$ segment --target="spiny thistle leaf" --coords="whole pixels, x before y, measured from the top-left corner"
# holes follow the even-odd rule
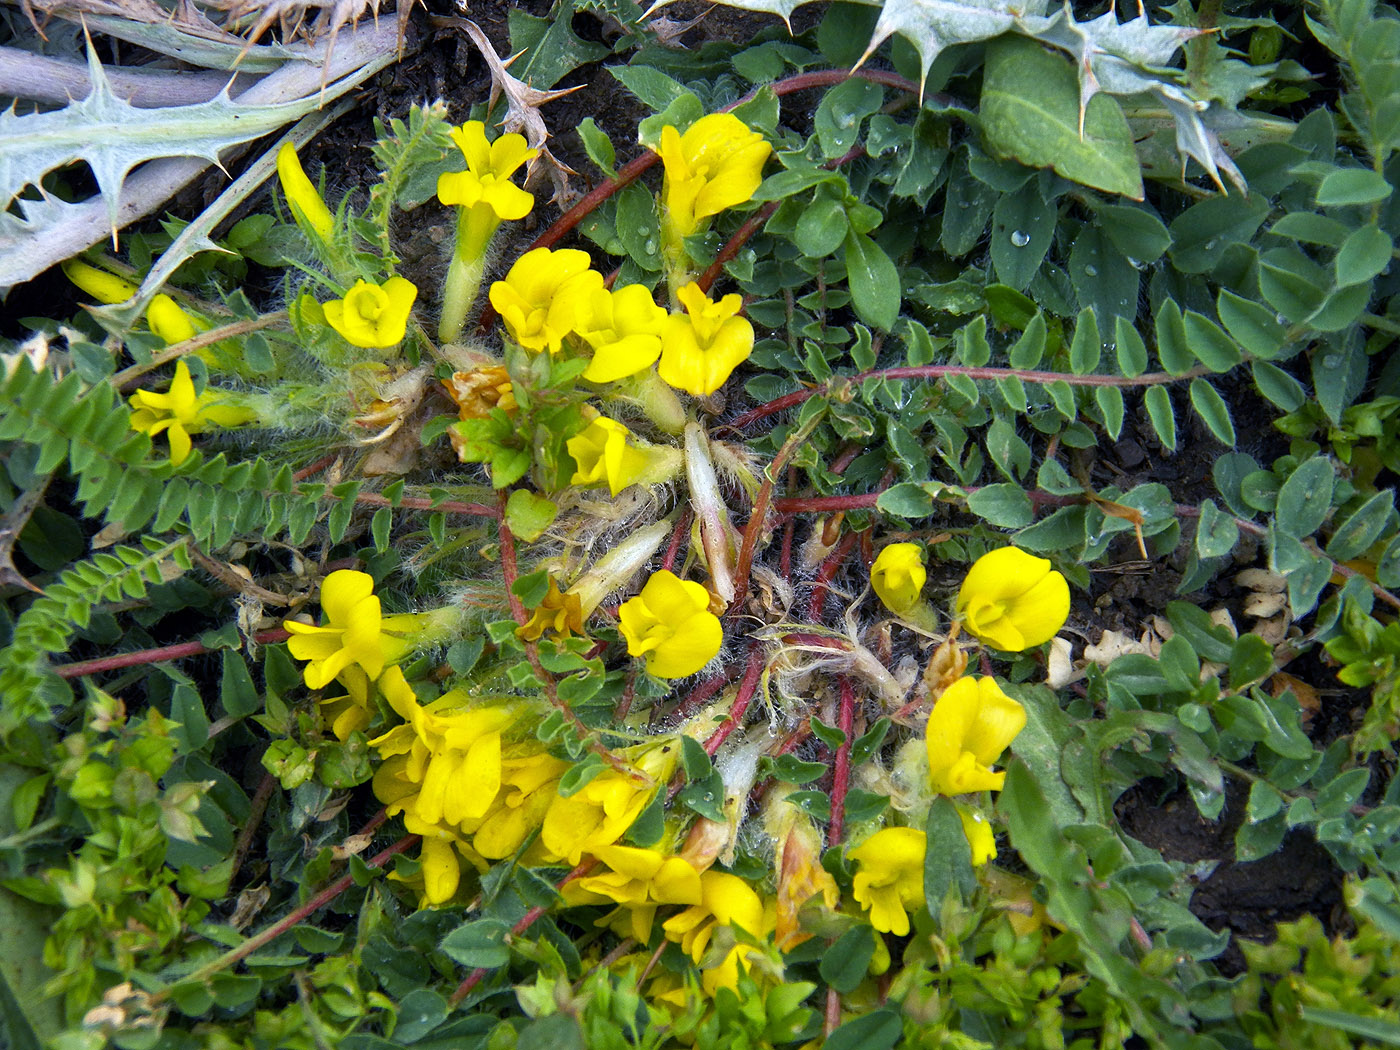
[[[0,115],[0,199],[8,204],[27,186],[35,183],[52,170],[83,160],[91,167],[115,230],[121,185],[130,169],[146,161],[174,155],[198,157],[216,163],[221,149],[269,134],[320,105],[319,97],[267,105],[242,105],[229,98],[227,90],[208,102],[185,106],[150,109],[136,108],[114,93],[94,50],[89,45],[88,58],[92,89],[85,98],[58,111],[20,115],[11,110]]]

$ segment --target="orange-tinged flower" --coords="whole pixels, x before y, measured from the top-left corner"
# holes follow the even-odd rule
[[[537,248],[524,254],[511,268],[504,280],[492,283],[489,299],[517,344],[528,351],[558,353],[565,337],[572,333],[583,302],[603,287],[603,276],[592,269],[590,256],[582,250]]]
[[[530,620],[516,629],[516,636],[527,641],[538,641],[547,630],[563,638],[583,631],[583,618],[579,596],[571,592],[561,592],[556,581],[550,577],[546,596],[532,612]]]
[[[923,551],[920,545],[912,543],[896,543],[885,546],[877,556],[871,568],[870,576],[873,588],[884,605],[899,616],[918,604],[927,576],[923,561]]]
[[[132,407],[131,428],[155,436],[164,432],[169,443],[171,462],[178,464],[188,456],[192,447],[190,436],[212,427],[231,427],[252,421],[256,416],[247,409],[223,403],[218,393],[209,388],[196,396],[192,379],[186,362],[182,360],[177,363],[174,377],[166,393],[138,390],[128,399]]]
[[[927,844],[924,832],[913,828],[896,827],[879,830],[847,854],[859,867],[852,883],[855,900],[870,912],[871,925],[877,930],[901,936],[908,934],[910,927],[907,910],[916,909],[923,904],[924,893],[923,878]]]
[[[659,152],[665,169],[662,196],[666,226],[672,238],[689,236],[701,228],[708,219],[722,211],[751,199],[762,179],[762,168],[772,150],[767,141],[732,114],[710,114],[698,120],[682,134],[669,125],[662,129]]]
[[[957,612],[967,630],[985,644],[1007,652],[1018,652],[1040,645],[1054,637],[1066,622],[1070,604],[1068,584],[1063,575],[1053,570],[1049,560],[1033,556],[1015,547],[1005,547],[985,554],[972,565],[960,589],[956,604]]]
[[[395,346],[402,341],[406,333],[407,321],[418,292],[416,285],[404,278],[395,275],[379,285],[359,279],[343,299],[323,303],[325,319],[348,343],[361,348],[387,348]]]
[[[1026,724],[1026,713],[1021,704],[1004,693],[992,676],[977,678],[969,676],[960,679],[940,695],[930,715],[926,729],[926,743],[931,781],[934,791],[947,795],[1001,789],[1006,773],[989,768]]]
[[[507,413],[515,412],[518,407],[514,394],[512,382],[505,368],[500,366],[483,366],[467,371],[457,371],[442,383],[449,395],[459,408],[459,415],[462,420],[484,418],[490,415],[491,410],[498,407]]]
[[[668,315],[661,336],[662,351],[658,371],[665,383],[696,396],[707,396],[720,388],[738,365],[750,356],[754,343],[754,332],[751,322],[737,315],[742,305],[741,296],[732,293],[715,302],[710,300],[695,282],[691,282],[679,290],[677,295],[687,313]]]
[[[821,865],[822,837],[812,820],[801,808],[786,799],[789,790],[779,789],[769,794],[763,814],[765,828],[773,839],[777,886],[775,942],[780,950],[788,951],[813,936],[800,928],[799,914],[804,904],[819,893],[828,909],[835,909],[839,901],[839,890],[833,878]]]
[[[655,362],[661,354],[661,333],[667,317],[666,311],[655,303],[651,292],[643,285],[629,285],[611,292],[600,288],[582,302],[576,329],[580,337],[593,350],[593,357],[582,376],[589,381],[599,383],[612,382],[643,371]]]
[[[620,628],[631,656],[645,656],[649,673],[662,678],[681,678],[699,671],[717,654],[722,643],[723,632],[719,619],[709,611],[709,592],[699,583],[681,580],[667,569],[653,573],[637,596],[623,603],[619,610]]]

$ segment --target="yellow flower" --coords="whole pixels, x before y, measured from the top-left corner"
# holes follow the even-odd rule
[[[533,196],[509,181],[520,166],[538,155],[538,150],[529,148],[525,138],[518,134],[503,134],[493,142],[488,142],[483,121],[470,121],[450,131],[451,138],[461,151],[467,164],[467,171],[440,174],[436,191],[442,204],[468,207],[484,205],[498,220],[516,220],[526,217],[534,204]]]
[[[941,794],[950,795],[1001,789],[1006,773],[989,769],[1025,725],[1026,715],[1022,705],[1005,694],[992,677],[963,677],[945,690],[935,704],[926,726],[926,744],[932,788]]]
[[[541,751],[511,755],[501,761],[501,787],[494,802],[477,827],[473,836],[473,846],[480,855],[493,860],[511,856],[517,852],[527,837],[540,827],[551,804],[556,799],[559,780],[569,767],[568,763]]]
[[[359,279],[343,299],[326,302],[323,306],[326,322],[349,343],[360,348],[387,348],[395,346],[404,339],[409,315],[418,292],[416,285],[404,278],[395,275],[379,285]]]
[[[492,283],[489,298],[517,344],[526,350],[559,352],[564,338],[572,332],[583,302],[603,286],[603,276],[590,268],[591,260],[587,253],[582,250],[537,248],[524,254],[512,267],[504,280]]]
[[[561,592],[556,581],[551,577],[548,583],[547,594],[538,607],[534,608],[530,621],[516,629],[516,636],[527,641],[538,641],[548,629],[561,637],[568,637],[575,632],[583,633],[583,618],[579,596],[571,592]]]
[[[593,853],[616,842],[626,831],[654,796],[660,783],[669,777],[675,766],[677,748],[672,741],[661,745],[647,745],[638,753],[634,773],[608,768],[594,777],[575,793],[567,797],[555,795],[541,825],[541,842],[554,857],[566,859],[570,864],[578,864],[583,853]]]
[[[623,928],[619,931],[645,945],[650,940],[655,914],[659,905],[675,904],[696,905],[702,902],[701,875],[687,860],[677,856],[666,856],[653,850],[614,845],[600,848],[595,854],[611,871],[582,878],[566,885],[562,894],[568,905],[613,902],[620,906],[597,924]]]
[[[762,168],[771,151],[764,138],[732,114],[712,114],[698,119],[683,135],[670,125],[662,128],[659,152],[665,169],[662,197],[666,223],[672,236],[684,237],[695,233],[706,220],[724,210],[749,200],[760,185]]]
[[[742,879],[735,875],[709,870],[700,875],[701,900],[664,922],[663,929],[667,938],[680,944],[683,951],[697,963],[701,961],[716,929],[723,925],[737,926],[756,938],[763,933],[763,905],[757,893]]]
[[[1066,622],[1071,602],[1066,578],[1051,568],[1050,560],[1033,556],[1014,547],[1005,547],[985,554],[974,563],[960,588],[956,604],[957,612],[967,630],[985,644],[1004,651],[1017,652],[1040,645],[1054,637]]]
[[[628,654],[646,657],[648,672],[660,678],[680,678],[696,673],[718,654],[723,635],[719,618],[709,611],[709,592],[699,583],[681,580],[668,570],[661,570],[651,575],[640,594],[622,604],[619,610],[620,629],[627,642]]]
[[[286,619],[282,626],[292,634],[287,644],[293,658],[309,661],[303,673],[308,688],[321,689],[350,666],[357,666],[371,680],[379,678],[386,664],[393,664],[413,650],[414,644],[403,635],[421,631],[425,616],[413,614],[382,616],[379,598],[373,594],[373,577],[354,570],[336,570],[323,579],[320,598],[325,620],[321,627]]]
[[[884,605],[897,615],[905,613],[918,603],[927,575],[923,562],[923,549],[916,543],[894,543],[883,548],[874,561],[870,575],[873,588]]]
[[[204,431],[210,427],[230,427],[251,421],[255,416],[249,410],[221,403],[217,394],[211,388],[196,396],[192,378],[184,360],[177,362],[175,375],[166,394],[137,389],[128,399],[132,407],[131,428],[155,436],[164,431],[169,442],[171,463],[179,464],[189,455],[192,445],[190,435]]]
[[[643,285],[629,285],[617,290],[598,289],[584,301],[576,328],[579,335],[592,349],[593,357],[583,375],[585,379],[597,383],[611,382],[641,372],[655,362],[661,353],[661,332],[667,316],[666,311],[655,303],[651,292]]]
[[[668,315],[661,336],[662,351],[658,371],[665,383],[696,396],[707,396],[720,388],[738,365],[748,358],[753,349],[754,331],[748,319],[737,316],[743,301],[738,294],[727,294],[717,303],[710,300],[695,282],[691,282],[676,293],[687,313]]]
[[[571,479],[570,484],[586,487],[606,486],[614,498],[624,489],[637,482],[650,464],[650,459],[643,450],[628,442],[631,432],[626,426],[607,417],[598,416],[581,433],[567,440],[566,447],[578,468]]]
[[[979,867],[996,858],[997,852],[994,833],[990,824],[983,815],[970,807],[959,804],[954,804],[969,845],[971,854],[971,864],[975,867]]]
[[[105,304],[113,304],[125,302],[134,296],[138,290],[136,286],[125,279],[107,271],[100,269],[78,259],[68,259],[61,264],[61,268],[66,277],[78,288]]]
[[[926,841],[925,833],[914,828],[894,827],[877,832],[847,854],[859,867],[852,884],[855,900],[870,912],[871,925],[877,930],[903,936],[910,932],[907,909],[916,909],[923,904],[924,892],[923,882]]]
[[[519,718],[519,709],[506,705],[464,707],[466,694],[456,689],[423,708],[417,702],[400,669],[392,667],[380,684],[386,699],[407,724],[396,727],[370,742],[384,757],[407,756],[402,766],[395,766],[395,774],[417,790],[388,799],[390,815],[409,810],[416,819],[428,825],[442,824],[462,830],[474,829],[472,822],[484,817],[500,790],[502,769],[501,733]]]
[[[346,689],[346,695],[322,698],[319,706],[325,721],[339,741],[347,741],[352,732],[365,730],[371,722],[371,710],[369,700],[369,680],[364,671],[356,665],[349,665],[341,671],[337,679]]]
[[[332,240],[334,229],[334,220],[322,197],[305,173],[292,142],[285,142],[279,150],[276,162],[278,177],[294,219],[303,230],[327,244]]]
[[[195,336],[199,330],[193,318],[168,295],[164,293],[160,293],[153,297],[146,310],[146,319],[151,331],[159,337],[168,345],[178,343]]]

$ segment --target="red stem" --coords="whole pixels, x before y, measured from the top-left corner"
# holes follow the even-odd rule
[[[200,642],[188,642],[161,647],[119,654],[112,656],[85,661],[73,662],[54,668],[55,673],[62,678],[73,678],[136,666],[167,661],[195,655],[199,655],[214,651]],[[289,637],[289,632],[281,628],[275,628],[253,634],[252,641],[259,644],[270,644],[282,641]]]
[[[713,756],[731,733],[741,722],[756,692],[764,665],[763,652],[760,646],[755,644],[750,651],[747,668],[729,715],[704,744],[704,748],[709,755]]]
[[[690,510],[686,509],[679,518],[673,530],[661,563],[661,569],[668,571],[672,570],[682,539],[690,527],[693,515]]]
[[[844,805],[848,789],[850,752],[854,721],[855,692],[848,678],[839,676],[840,699],[839,720],[838,726],[846,736],[836,752],[833,770],[831,805],[831,816],[828,833],[828,846],[838,846],[842,841],[844,826]]]
[[[780,202],[774,201],[767,203],[743,223],[720,250],[712,264],[706,269],[697,282],[701,290],[707,294],[722,271],[724,265],[736,256],[743,244],[770,218]]]

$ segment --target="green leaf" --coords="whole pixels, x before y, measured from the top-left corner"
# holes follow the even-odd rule
[[[1326,553],[1336,561],[1346,561],[1359,556],[1369,549],[1381,536],[1394,512],[1394,494],[1389,491],[1377,491],[1353,512],[1336,528],[1326,546]]]
[[[850,228],[843,202],[827,196],[819,196],[802,212],[793,231],[793,241],[806,257],[813,258],[824,258],[835,252],[845,240]]]
[[[1076,375],[1084,375],[1092,372],[1098,367],[1101,351],[1101,342],[1099,330],[1093,310],[1087,307],[1079,313],[1070,349],[1070,368]]]
[[[1239,528],[1233,517],[1220,511],[1212,500],[1208,499],[1201,504],[1201,513],[1196,532],[1196,550],[1202,558],[1218,557],[1230,553],[1239,539]]]
[[[846,238],[845,260],[853,307],[860,318],[868,324],[883,331],[890,331],[898,317],[901,303],[901,283],[898,270],[883,249],[869,236],[850,230]]]
[[[1096,210],[1097,224],[1123,255],[1140,264],[1155,262],[1172,243],[1171,234],[1158,216],[1145,208],[1124,205],[1102,204]]]
[[[903,1025],[899,1014],[889,1009],[880,1009],[846,1022],[835,1029],[822,1045],[823,1050],[891,1050],[903,1034]]]
[[[1293,537],[1304,538],[1316,532],[1329,513],[1336,474],[1329,458],[1322,456],[1316,456],[1300,464],[1290,475],[1279,490],[1275,520],[1276,527]]]
[[[1284,329],[1277,321],[1273,312],[1261,304],[1242,298],[1223,288],[1217,299],[1217,311],[1221,321],[1231,336],[1253,357],[1271,359],[1275,357],[1284,344]]]
[[[1200,361],[1215,372],[1227,372],[1242,361],[1242,356],[1238,346],[1220,327],[1203,315],[1193,311],[1187,311],[1184,317],[1184,329],[1187,345]]]
[[[1300,1015],[1303,1021],[1348,1033],[1389,1045],[1400,1047],[1400,1023],[1380,1017],[1372,1017],[1339,1010],[1303,1005],[1300,1009]]]
[[[1144,402],[1150,421],[1160,440],[1167,449],[1175,452],[1177,445],[1175,420],[1169,394],[1163,386],[1154,386],[1149,388],[1144,396]]]
[[[991,257],[998,280],[1017,291],[1024,290],[1039,269],[1050,246],[1057,217],[1057,207],[1045,203],[1035,183],[1029,182],[1015,192],[1000,196],[993,210],[993,230],[991,242]]]
[[[1131,131],[1118,103],[1102,92],[1093,95],[1084,112],[1082,137],[1080,133],[1080,89],[1073,65],[1024,37],[1004,36],[988,45],[981,98],[982,130],[989,151],[1032,167],[1051,168],[1069,180],[1136,199],[1143,197],[1142,180]]]
[[[1383,176],[1374,170],[1359,168],[1334,170],[1324,178],[1318,188],[1316,200],[1319,206],[1330,207],[1370,204],[1385,200],[1391,195],[1392,188]]]
[[[661,112],[678,99],[689,93],[685,85],[657,69],[646,65],[608,66],[608,72],[640,101],[654,112]]]
[[[1146,371],[1148,364],[1148,355],[1144,342],[1134,326],[1128,318],[1121,316],[1115,319],[1115,334],[1116,352],[1119,370],[1127,377],[1136,377]]]
[[[499,919],[484,918],[466,922],[446,935],[439,946],[442,951],[461,966],[471,969],[494,969],[505,965],[510,959],[510,950],[505,940],[511,927]]]
[[[1120,436],[1125,414],[1124,399],[1120,388],[1112,386],[1104,386],[1095,388],[1095,399],[1103,416],[1104,428],[1110,438],[1116,441]]]
[[[970,511],[992,524],[1004,528],[1020,528],[1030,524],[1034,517],[1033,506],[1029,496],[1020,485],[1008,483],[985,485],[968,495],[967,504]]]
[[[851,78],[828,91],[818,106],[813,122],[818,141],[825,157],[829,159],[840,157],[852,149],[859,137],[864,120],[878,111],[883,103],[884,90],[881,86],[860,78]]]
[[[869,925],[862,924],[849,929],[824,952],[819,965],[819,971],[824,981],[841,994],[847,994],[855,990],[867,973],[875,950],[875,933]]]
[[[1292,376],[1278,367],[1267,362],[1257,360],[1250,364],[1255,384],[1261,395],[1278,407],[1290,413],[1301,407],[1306,399],[1306,392],[1303,386]]]
[[[703,779],[709,775],[713,767],[710,757],[701,744],[689,736],[682,736],[682,762],[687,780],[692,782]]]
[[[923,485],[911,482],[900,482],[881,492],[877,500],[877,508],[884,513],[913,520],[927,517],[932,511],[933,499]]]
[[[1008,360],[1011,368],[1027,370],[1033,369],[1040,363],[1046,344],[1046,326],[1043,313],[1037,311],[1029,320],[1024,330],[1008,352]]]
[[[926,850],[924,872],[925,903],[930,913],[935,917],[941,914],[945,897],[955,888],[965,898],[976,887],[976,877],[973,870],[971,850],[955,805],[947,797],[939,797],[932,803],[926,826]]]
[[[1337,286],[1341,287],[1368,282],[1383,271],[1390,264],[1394,247],[1391,237],[1373,224],[1358,228],[1351,233],[1336,255],[1334,262]]]
[[[641,185],[635,183],[626,187],[617,195],[615,231],[629,257],[641,268],[650,272],[659,271],[662,266],[660,246],[661,235],[655,196]]]
[[[1080,303],[1091,309],[1105,326],[1112,319],[1133,317],[1138,310],[1139,274],[1132,261],[1118,250],[1105,230],[1096,225],[1088,225],[1076,236],[1070,253],[1069,270],[1071,281]]]
[[[1182,312],[1174,300],[1167,297],[1159,308],[1155,317],[1155,329],[1158,356],[1165,371],[1175,376],[1183,375],[1193,367],[1194,361],[1187,338]]]
[[[1235,433],[1228,408],[1223,399],[1211,383],[1200,377],[1192,379],[1189,389],[1190,400],[1197,413],[1218,440],[1224,445],[1231,446],[1235,445]]]
[[[606,176],[611,177],[616,175],[616,156],[614,147],[607,135],[598,126],[593,117],[589,116],[582,121],[577,129],[587,154]]]
[[[518,489],[510,493],[506,506],[505,520],[512,533],[518,538],[528,542],[536,540],[553,522],[559,510],[555,503],[526,489]]]

